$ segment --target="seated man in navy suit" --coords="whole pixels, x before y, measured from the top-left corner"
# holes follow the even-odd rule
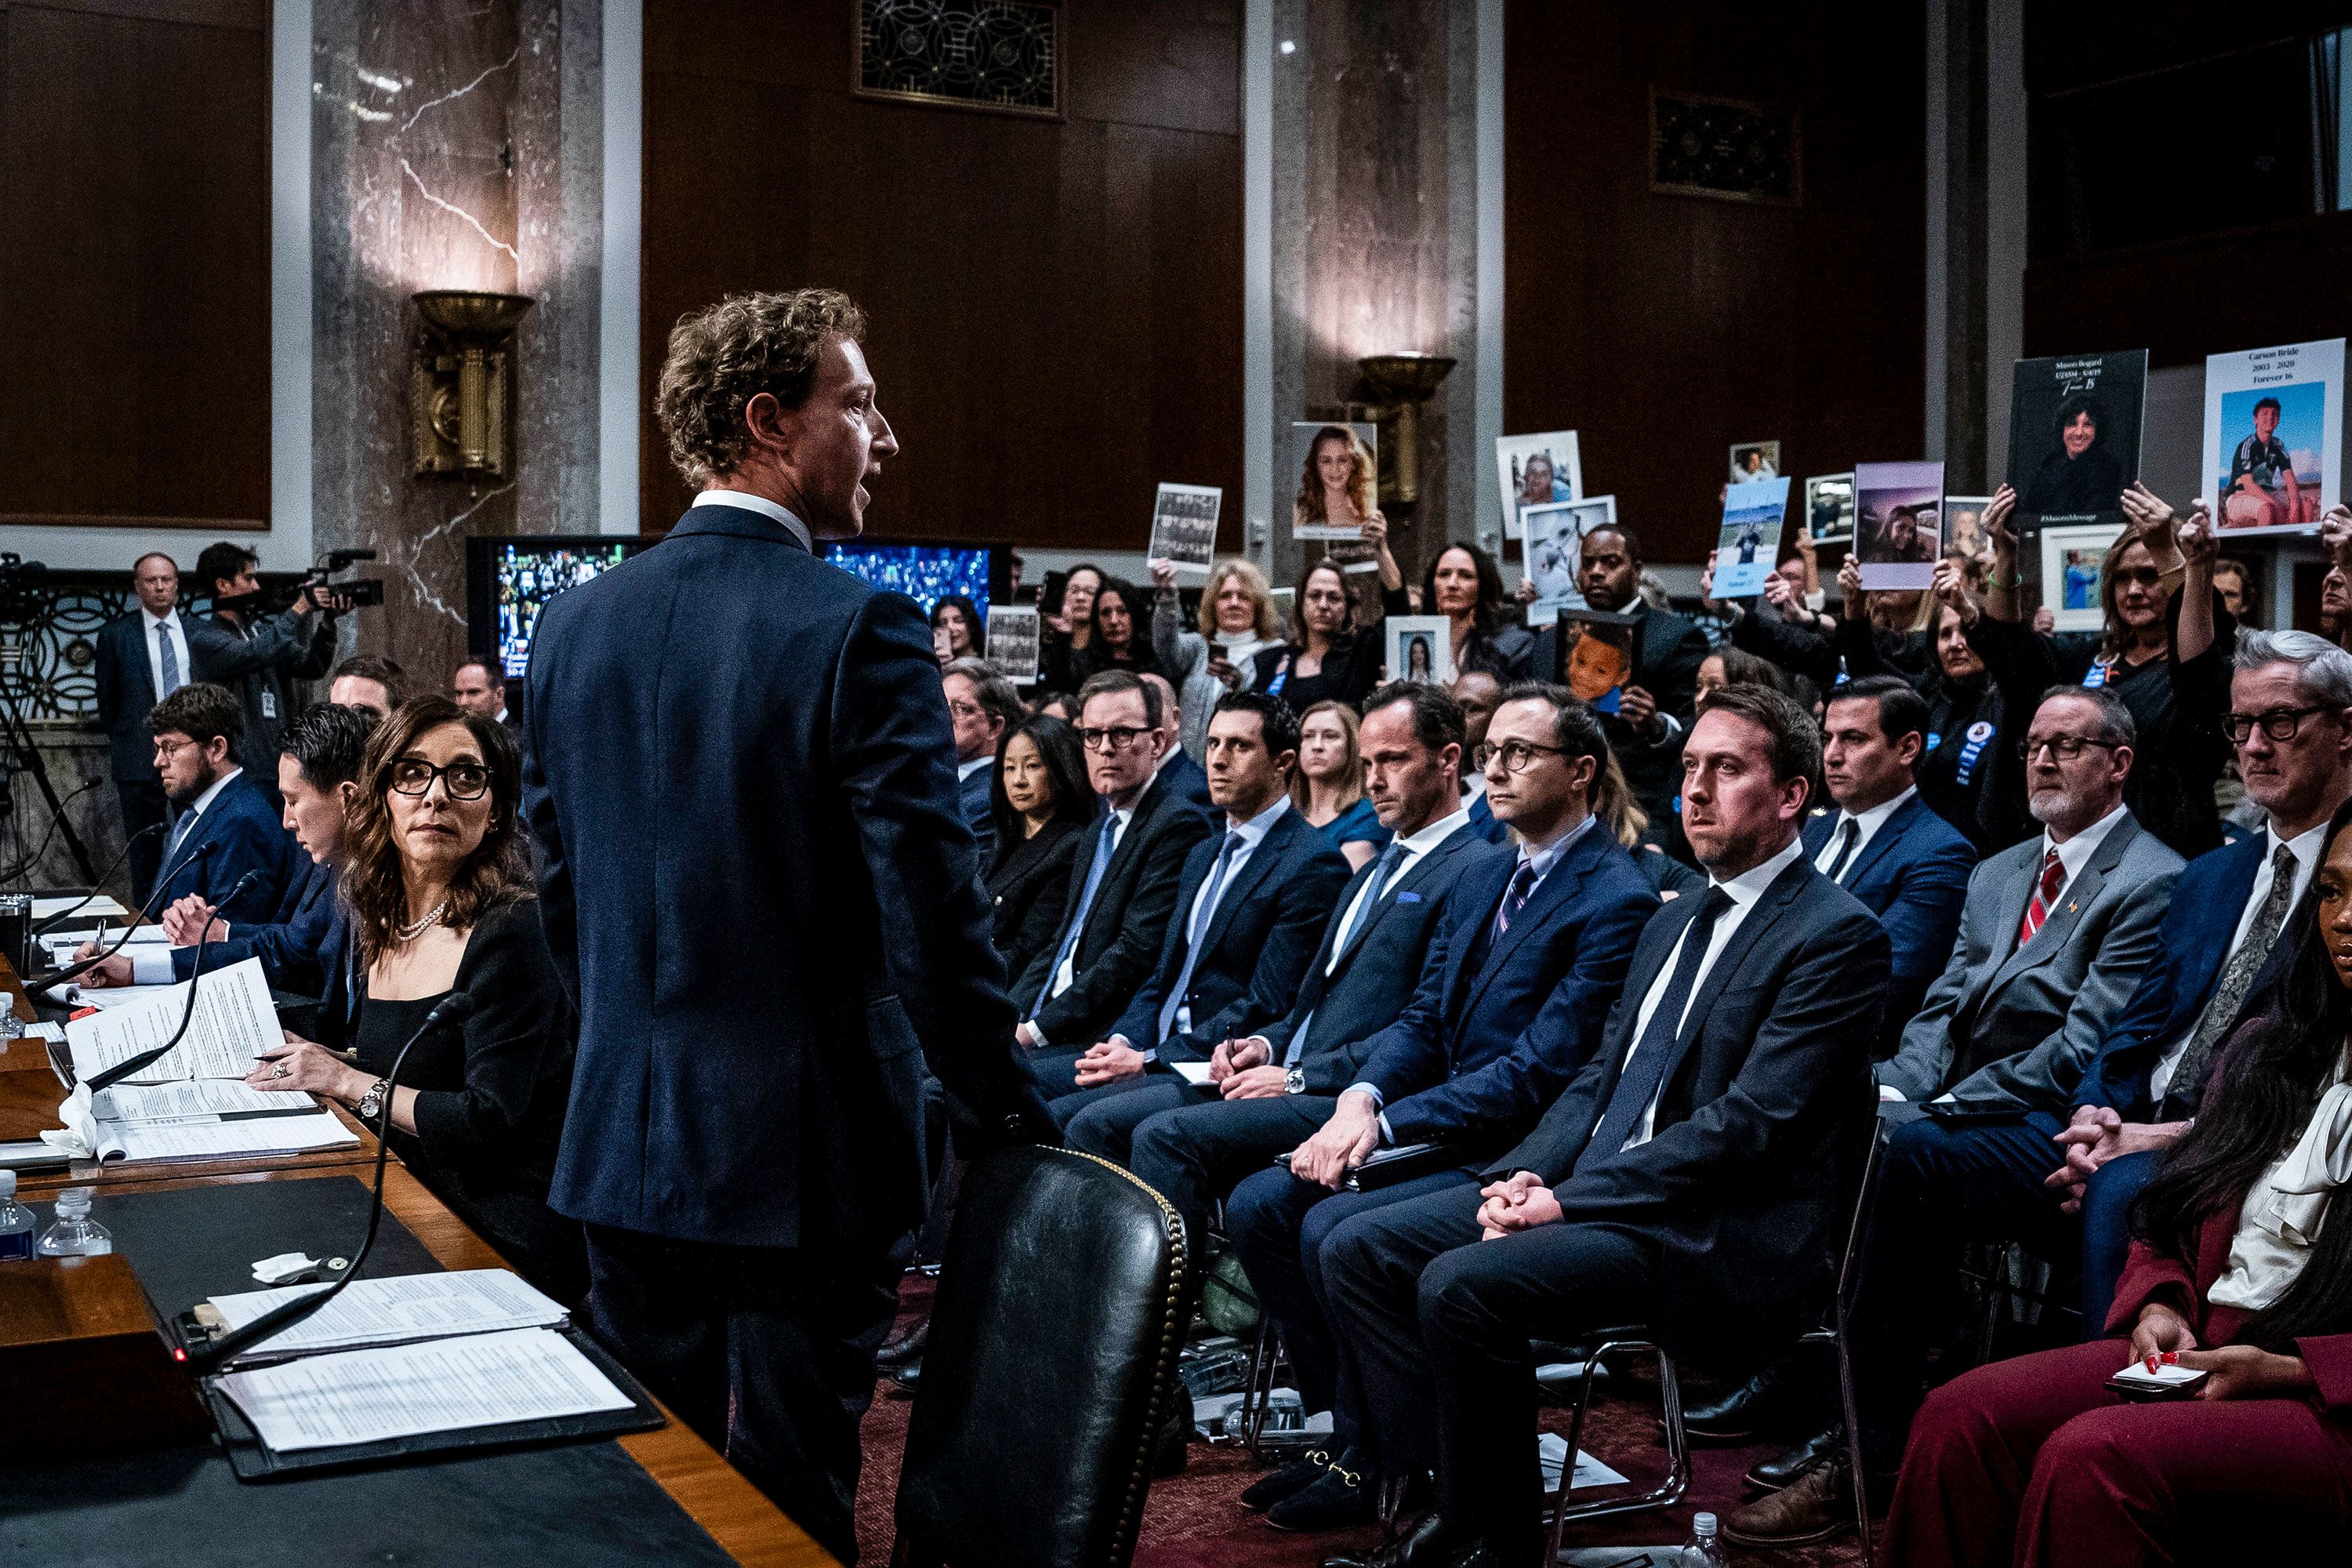
[[[953,661],[943,669],[942,679],[955,744],[961,806],[979,847],[979,866],[983,877],[991,865],[994,845],[990,784],[998,745],[1005,732],[1025,715],[1013,685],[979,659],[966,658]]]
[[[1480,863],[1455,890],[1405,1012],[1362,1047],[1363,1065],[1320,1128],[1292,1150],[1289,1169],[1267,1168],[1241,1181],[1226,1203],[1227,1227],[1263,1305],[1279,1325],[1294,1356],[1339,1364],[1316,1279],[1324,1237],[1351,1213],[1475,1182],[1482,1160],[1522,1134],[1592,1055],[1642,927],[1659,905],[1647,880],[1604,823],[1616,803],[1597,796],[1608,742],[1592,710],[1559,687],[1530,682],[1509,687],[1488,731],[1488,799],[1519,840],[1517,852]],[[1283,1529],[1328,1529],[1369,1521],[1374,1501],[1343,1436],[1339,1458],[1318,1473],[1286,1472],[1296,1491],[1271,1503],[1268,1520]],[[1339,1193],[1349,1174],[1383,1143],[1439,1145],[1429,1173],[1366,1192]],[[1346,1382],[1334,1385],[1334,1431],[1351,1430],[1355,1413]]]
[[[2265,811],[2264,831],[2194,859],[2180,875],[2161,930],[2162,955],[2111,1026],[2098,1057],[2074,1095],[2073,1122],[2059,1137],[2067,1165],[2050,1179],[2079,1202],[2084,1226],[2084,1332],[2099,1333],[2128,1248],[2129,1205],[2153,1171],[2158,1152],[2179,1137],[2201,1099],[2217,1048],[2290,951],[2276,940],[2310,888],[2330,817],[2352,793],[2352,655],[2310,632],[2240,630],[2235,656],[2229,724],[2247,798]]]
[[[1916,770],[1931,730],[1929,707],[1908,682],[1893,676],[1872,676],[1836,689],[1827,706],[1823,729],[1823,781],[1835,810],[1809,816],[1802,830],[1805,848],[1817,868],[1844,888],[1881,920],[1893,947],[1893,968],[1878,1057],[1891,1056],[1903,1030],[1950,956],[1976,856],[1969,842],[1925,805],[1916,791]]]
[[[262,921],[276,909],[295,870],[296,845],[280,825],[278,812],[246,775],[236,759],[243,738],[243,703],[225,687],[200,681],[184,686],[157,703],[149,717],[158,773],[176,815],[157,880],[159,908],[194,893],[228,921]]]
[[[1202,764],[1181,746],[1182,718],[1180,699],[1172,684],[1158,673],[1144,673],[1139,678],[1155,689],[1160,696],[1161,726],[1165,733],[1165,746],[1160,760],[1160,771],[1171,785],[1200,812],[1213,820],[1219,810],[1211,795],[1207,777]]]
[[[200,895],[187,895],[164,910],[160,922],[172,944],[133,943],[93,970],[82,984],[172,984],[194,974],[200,951],[206,973],[257,956],[272,989],[313,997],[326,993],[327,964],[343,951],[344,921],[335,889],[346,803],[356,792],[362,754],[376,721],[367,709],[317,703],[295,717],[281,732],[278,783],[285,803],[283,824],[309,857],[309,864],[289,881],[276,910],[261,924],[223,921]]]
[[[1349,869],[1346,861],[1292,805],[1287,789],[1297,766],[1297,719],[1280,699],[1242,690],[1218,700],[1205,737],[1210,790],[1223,816],[1223,830],[1195,846],[1185,862],[1155,973],[1137,992],[1108,1035],[1067,1064],[1050,1055],[1032,1059],[1061,1123],[1108,1100],[1142,1096],[1165,1106],[1181,1103],[1175,1061],[1207,1062],[1220,1042],[1253,1031],[1288,1012]]]

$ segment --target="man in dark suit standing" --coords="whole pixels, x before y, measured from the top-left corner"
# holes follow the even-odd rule
[[[1108,670],[1088,679],[1080,690],[1077,731],[1085,749],[1089,782],[1106,805],[1074,859],[1067,913],[1054,947],[1041,952],[1015,984],[1012,998],[1022,1014],[1015,1042],[1032,1052],[1047,1052],[1031,1064],[1042,1081],[1061,1081],[1074,1070],[1076,1058],[1104,1037],[1154,968],[1174,910],[1186,858],[1211,831],[1209,821],[1178,793],[1161,763],[1173,740],[1158,689],[1132,674]]]
[[[995,851],[991,785],[997,748],[1007,730],[1021,721],[1024,711],[1013,685],[978,659],[953,660],[942,672],[942,686],[953,731],[961,806],[979,848],[979,862],[984,874]]]
[[[154,704],[191,680],[193,665],[187,637],[177,606],[179,577],[175,563],[166,553],[150,552],[133,563],[132,577],[139,607],[106,624],[98,638],[95,675],[98,721],[110,738],[110,769],[130,844],[129,862],[135,901],[143,906],[162,858],[163,846],[152,830],[168,821],[167,801],[153,762],[153,738],[146,721]]]
[[[259,616],[252,606],[260,589],[256,573],[259,559],[252,551],[226,541],[205,547],[197,562],[197,582],[214,601],[212,615],[187,622],[195,679],[222,684],[238,694],[244,707],[244,736],[238,760],[275,812],[279,808],[275,778],[280,730],[292,712],[291,679],[313,679],[327,673],[334,660],[335,607],[316,611],[310,589],[304,589],[284,613]]]
[[[1364,1389],[1370,1463],[1397,1477],[1436,1471],[1435,1504],[1369,1560],[1386,1568],[1531,1564],[1540,1560],[1541,1479],[1528,1436],[1537,1415],[1530,1338],[1571,1340],[1612,1323],[1653,1322],[1685,1342],[1731,1342],[1793,1321],[1826,1271],[1838,1164],[1869,1114],[1868,1057],[1888,964],[1888,939],[1867,910],[1811,867],[1797,835],[1820,745],[1810,717],[1777,691],[1735,686],[1717,694],[1685,748],[1685,827],[1711,880],[1706,893],[1672,901],[1648,923],[1596,1053],[1518,1148],[1483,1165],[1486,1186],[1462,1185],[1352,1217],[1323,1247],[1326,1299]]]
[[[918,607],[818,562],[812,539],[857,535],[878,461],[898,450],[859,346],[865,319],[845,296],[814,289],[730,298],[673,331],[656,406],[675,461],[701,495],[658,546],[552,601],[534,637],[526,714],[525,793],[551,947],[581,1010],[578,1065],[550,1203],[586,1225],[592,1329],[685,1419],[843,1563],[854,1561],[858,1430],[895,1303],[896,1246],[923,1217],[925,1065],[944,1087],[963,1153],[1056,1132],[1006,1045],[1013,1020],[956,795],[950,734],[929,634]]]
[[[1347,862],[1292,805],[1288,787],[1297,765],[1298,721],[1280,699],[1244,690],[1220,698],[1209,721],[1205,742],[1211,794],[1221,808],[1223,830],[1197,843],[1185,862],[1157,966],[1103,1040],[1075,1058],[1066,1078],[1053,1057],[1036,1059],[1055,1114],[1066,1125],[1110,1100],[1141,1099],[1164,1108],[1192,1102],[1192,1092],[1173,1068],[1176,1062],[1209,1063],[1221,1042],[1253,1032],[1287,1014],[1349,871]]]

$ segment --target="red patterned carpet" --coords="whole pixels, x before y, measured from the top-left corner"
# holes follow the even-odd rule
[[[1372,1531],[1308,1537],[1278,1533],[1233,1500],[1261,1471],[1245,1453],[1195,1441],[1184,1473],[1152,1485],[1135,1559],[1137,1568],[1313,1568],[1325,1554],[1373,1541]],[[1696,1450],[1690,1495],[1675,1510],[1601,1520],[1580,1527],[1569,1544],[1588,1546],[1679,1544],[1689,1533],[1692,1514],[1704,1509],[1727,1516],[1742,1500],[1741,1473],[1773,1447]],[[911,1400],[885,1381],[864,1426],[865,1467],[857,1510],[861,1563],[886,1564],[892,1545],[891,1509]],[[1587,1426],[1586,1448],[1641,1487],[1654,1484],[1666,1468],[1654,1403],[1644,1389],[1630,1387],[1621,1394],[1601,1393]],[[1819,1546],[1767,1553],[1732,1552],[1734,1562],[1769,1568],[1843,1568],[1862,1562],[1859,1542],[1851,1534]],[[904,1302],[911,1310],[929,1293],[928,1282],[908,1281]],[[1565,1415],[1544,1425],[1565,1432]]]

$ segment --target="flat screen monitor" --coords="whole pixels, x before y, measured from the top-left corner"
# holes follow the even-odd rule
[[[853,541],[826,541],[820,547],[826,560],[878,588],[901,593],[913,599],[928,616],[941,598],[961,594],[980,607],[1009,599],[1010,552],[1005,546],[941,541],[862,537]]]
[[[535,535],[467,538],[468,644],[472,656],[493,660],[507,679],[519,681],[527,673],[531,638],[540,614],[559,593],[598,575],[646,547],[650,542],[628,535]]]

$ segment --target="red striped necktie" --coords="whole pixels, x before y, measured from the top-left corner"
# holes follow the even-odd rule
[[[2065,875],[2057,848],[2048,849],[2037,889],[2021,924],[2018,939],[2020,947],[2030,941],[2045,922],[2065,879]]]

